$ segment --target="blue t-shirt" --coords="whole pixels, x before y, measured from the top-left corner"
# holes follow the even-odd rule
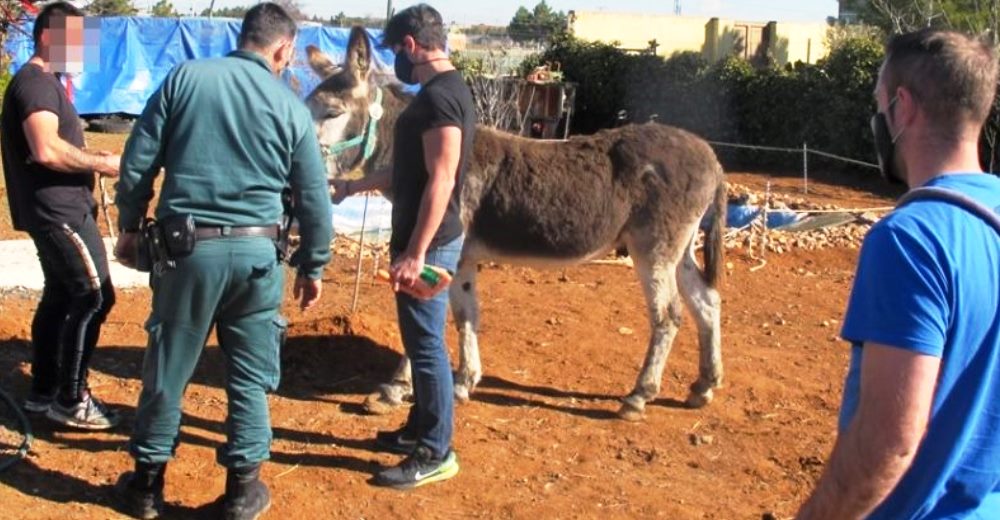
[[[910,469],[870,518],[899,520],[957,518],[1000,519],[1000,272],[1000,236],[988,223],[958,205],[938,200],[919,200],[901,207],[876,224],[865,238],[841,336],[852,343],[852,354],[841,408],[840,427],[844,431],[858,407],[862,342],[874,342],[941,358],[941,366],[927,431]],[[961,174],[936,177],[925,185],[960,191],[1000,213],[1000,180],[991,174]]]

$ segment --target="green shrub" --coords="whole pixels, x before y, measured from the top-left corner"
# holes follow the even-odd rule
[[[11,80],[13,76],[5,67],[0,72],[0,104],[2,104],[3,97],[6,91],[7,87]]]
[[[712,140],[743,144],[797,148],[807,143],[810,148],[858,160],[875,161],[869,121],[876,109],[873,93],[885,49],[877,33],[860,31],[838,37],[829,55],[815,64],[798,63],[780,68],[771,67],[757,68],[741,58],[729,57],[711,65],[696,52],[679,52],[668,58],[645,54],[628,54],[611,44],[580,41],[568,35],[556,36],[548,50],[523,62],[522,73],[544,63],[560,63],[567,79],[578,83],[577,98],[571,132],[587,134],[623,123],[618,114],[627,113],[627,121],[638,123],[654,120],[686,129]],[[797,169],[801,164],[801,155],[716,148],[726,167]],[[986,170],[1000,169],[1000,91],[981,138],[981,156]],[[810,156],[810,164],[834,168],[855,168],[844,162]]]
[[[769,67],[756,69],[745,60],[733,56],[711,65],[698,52],[681,52],[667,58],[650,55],[630,55],[610,44],[581,41],[565,35],[554,39],[549,50],[525,62],[525,71],[541,63],[560,63],[568,80],[579,83],[572,132],[591,133],[617,124],[619,111],[625,111],[631,123],[655,120],[690,130],[710,140],[795,148],[807,142],[810,147],[853,158],[870,159],[872,147],[868,121],[874,109],[872,93],[882,55],[882,45],[870,37],[849,38],[840,42],[828,57],[816,65],[798,63],[784,68]],[[731,152],[720,149],[720,155],[732,162],[761,167],[798,167],[801,156],[749,151]]]
[[[548,50],[540,55],[529,57],[522,65],[522,72],[528,72],[537,66],[548,63],[560,66],[564,72],[566,80],[578,83],[576,94],[576,104],[571,129],[577,133],[590,133],[615,125],[619,111],[625,108],[623,103],[628,93],[626,79],[630,64],[635,59],[613,45],[599,42],[586,42],[565,34],[561,34],[554,37]]]

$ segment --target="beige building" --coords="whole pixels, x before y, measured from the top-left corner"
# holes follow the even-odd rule
[[[814,23],[749,22],[730,19],[661,15],[615,13],[599,11],[570,11],[568,19],[569,31],[577,37],[586,40],[615,43],[621,48],[634,51],[646,51],[654,48],[657,55],[669,56],[677,52],[690,51],[700,52],[708,61],[717,61],[728,55],[737,54],[749,59],[769,53],[780,66],[798,61],[813,63],[827,54],[826,39],[828,25],[822,22]]]

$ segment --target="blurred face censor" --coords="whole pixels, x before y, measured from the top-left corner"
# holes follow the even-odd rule
[[[53,72],[71,74],[75,74],[83,72],[95,72],[99,70],[99,63],[100,19],[75,16],[51,17],[49,27],[42,31],[42,46],[40,54]]]

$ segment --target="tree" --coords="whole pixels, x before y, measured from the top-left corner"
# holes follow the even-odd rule
[[[516,11],[508,26],[508,34],[514,41],[523,42],[533,41],[538,42],[548,40],[552,35],[564,32],[567,22],[567,16],[562,12],[554,12],[545,1],[541,0],[531,11],[522,6]]]
[[[857,10],[859,19],[862,23],[879,27],[888,34],[895,34],[939,24],[941,20],[940,12],[942,0],[938,0],[937,5],[933,1],[907,0],[853,0],[854,6]]]
[[[303,12],[299,3],[297,0],[270,0],[283,8],[290,17],[297,21],[305,21],[310,18]],[[217,17],[242,19],[254,5],[248,5],[214,9],[211,13],[212,16]],[[200,16],[210,16],[209,8],[202,10]]]
[[[11,34],[17,33],[30,38],[30,34],[26,33],[20,24],[26,14],[38,15],[38,8],[31,4],[23,3],[18,0],[0,0],[0,103],[12,76],[10,72],[11,54],[5,50]]]
[[[302,10],[298,0],[271,0],[275,3],[283,8],[290,17],[297,21],[304,21],[308,19],[307,15]]]
[[[101,16],[130,16],[136,14],[137,10],[130,0],[94,0],[85,8],[85,12],[90,15]]]
[[[325,24],[334,27],[351,27],[357,25],[367,28],[376,29],[385,28],[385,18],[369,17],[355,17],[347,16],[344,12],[340,12],[335,16],[329,18]]]
[[[476,25],[468,26],[461,31],[468,36],[478,36],[501,37],[506,36],[508,32],[508,28],[505,26],[498,26],[483,24],[478,24]]]
[[[173,17],[175,18],[180,16],[172,4],[169,0],[160,0],[152,7],[151,12],[152,16],[157,17]]]
[[[510,76],[513,71],[506,68],[508,49],[490,50],[487,54],[477,57],[466,56],[459,51],[451,52],[451,59],[456,68],[462,73],[473,95],[478,123],[493,128],[505,131],[521,132],[522,115],[519,110],[518,103],[524,82]]]
[[[233,18],[242,19],[250,8],[250,6],[239,6],[233,7],[215,9],[210,12],[208,8],[204,9],[199,15],[205,17],[210,16],[225,18]]]
[[[1000,0],[852,0],[852,7],[858,11],[861,22],[878,27],[888,34],[896,34],[908,32],[927,27],[957,30],[990,36],[997,43],[997,33],[1000,28]]]

